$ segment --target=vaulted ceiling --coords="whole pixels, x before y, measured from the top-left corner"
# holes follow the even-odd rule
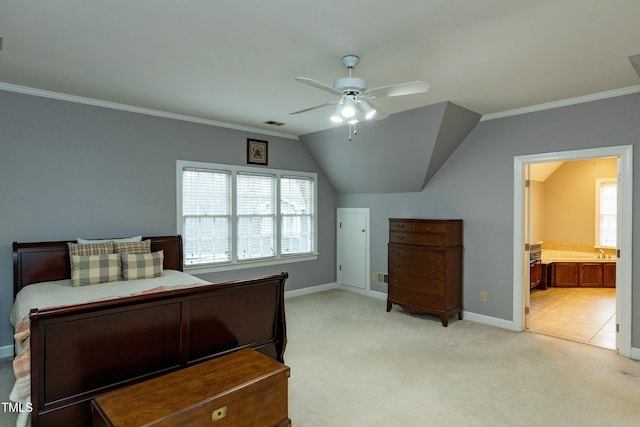
[[[409,0],[395,3],[387,0],[316,1],[282,0],[274,2],[251,0],[218,2],[199,0],[180,2],[169,0],[53,1],[7,0],[0,2],[0,89],[55,92],[68,98],[131,106],[233,127],[254,129],[291,138],[335,127],[328,119],[331,110],[321,109],[291,117],[290,112],[335,100],[330,94],[294,81],[295,76],[305,76],[329,84],[347,74],[339,59],[347,53],[362,57],[353,74],[365,78],[371,88],[421,79],[432,86],[427,93],[379,100],[379,105],[390,114],[449,101],[484,116],[564,99],[635,87],[640,83],[628,57],[640,53],[639,0],[548,0],[526,1],[498,0]],[[266,121],[282,122],[282,126],[267,125]]]
[[[0,8],[0,88],[219,125],[301,140],[340,193],[420,191],[480,120],[521,112],[532,106],[601,93],[623,94],[640,91],[640,24],[640,0],[548,0],[528,1],[494,0],[411,0],[393,3],[386,0],[326,0],[313,2],[248,0],[229,2],[156,0],[92,2],[73,0],[48,1],[2,1]],[[347,128],[329,122],[330,107],[290,116],[293,111],[338,100],[335,95],[293,80],[300,75],[329,85],[348,74],[339,59],[348,53],[361,56],[353,76],[365,78],[370,88],[418,80],[431,84],[427,93],[374,100],[389,114],[388,119],[358,124],[358,136],[347,142]]]

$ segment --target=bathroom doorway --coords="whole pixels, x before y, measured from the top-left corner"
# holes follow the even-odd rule
[[[534,163],[529,164],[529,190],[528,241],[541,247],[541,251],[530,251],[530,319],[525,328],[530,331],[615,350],[616,344],[615,249],[617,214],[616,192],[617,158],[609,157],[554,162]],[[557,269],[558,283],[552,283]],[[600,211],[610,213],[602,216]]]
[[[514,325],[520,330],[545,329],[544,333],[584,342],[584,337],[579,340],[579,324],[591,323],[591,327],[604,332],[610,329],[615,330],[616,345],[598,343],[596,338],[591,344],[618,349],[621,355],[630,357],[631,349],[631,238],[631,192],[632,146],[619,146],[515,157],[514,169]],[[567,163],[581,161],[583,167],[590,162],[594,164],[606,158],[616,162],[618,205],[616,220],[617,228],[617,246],[606,253],[593,253],[593,243],[589,254],[587,247],[554,247],[555,255],[566,256],[566,254],[589,257],[587,264],[596,264],[592,260],[603,262],[615,261],[615,289],[582,288],[581,286],[553,287],[546,290],[535,288],[531,292],[529,252],[524,243],[529,243],[530,218],[536,215],[527,215],[533,203],[530,199],[530,187],[525,187],[525,180],[533,165],[552,162]],[[563,318],[556,319],[556,325],[565,321],[567,327],[563,332],[551,331],[554,326],[541,324],[539,313],[536,319],[535,310],[542,311],[544,299],[553,299],[555,306],[550,312],[562,313]],[[586,307],[577,305],[578,299],[600,311],[596,314],[589,314]],[[594,317],[606,318],[604,323],[599,326],[595,324]],[[574,312],[577,323],[571,327],[568,319]],[[575,302],[573,306],[563,305],[562,300]],[[583,293],[570,295],[572,290]],[[591,215],[595,215],[595,209],[589,209]],[[545,316],[552,322],[553,316]],[[595,183],[591,195],[595,193]],[[589,232],[595,234],[595,228]],[[615,300],[615,309],[611,308]],[[582,335],[589,335],[589,330]]]

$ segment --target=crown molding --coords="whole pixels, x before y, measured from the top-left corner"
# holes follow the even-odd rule
[[[136,113],[165,118],[207,125],[266,135],[298,140],[298,137],[290,134],[270,131],[268,130],[239,125],[192,116],[177,114],[163,111],[117,103],[72,95],[6,83],[0,81],[0,90],[1,90],[48,98],[106,108]]]
[[[532,106],[515,109],[484,115],[482,117],[479,121],[484,121],[507,117],[540,111],[579,104],[589,102],[610,98],[637,93],[640,92],[640,85],[632,86],[583,96],[545,103]]]
[[[298,140],[298,136],[256,128],[185,115],[178,114],[157,110],[72,95],[23,86],[0,82],[0,90],[8,91],[54,99],[77,103],[160,117],[202,124],[284,138]],[[489,114],[483,115],[479,121],[485,121],[508,117],[583,103],[632,94],[640,92],[640,85],[628,87],[572,98]]]

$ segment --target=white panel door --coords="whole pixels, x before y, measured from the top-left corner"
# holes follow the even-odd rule
[[[337,217],[337,242],[338,246],[337,251],[337,273],[338,283],[368,290],[369,235],[369,209],[363,208],[338,208]]]

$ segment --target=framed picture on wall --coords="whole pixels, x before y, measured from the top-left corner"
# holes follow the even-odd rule
[[[268,141],[257,140],[247,138],[247,163],[249,164],[268,165]]]

